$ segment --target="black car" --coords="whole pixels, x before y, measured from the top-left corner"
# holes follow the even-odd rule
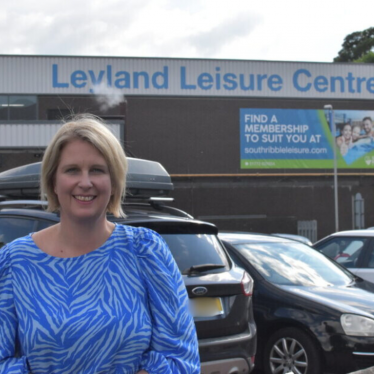
[[[310,247],[292,240],[267,235],[235,233],[220,233],[219,235],[233,260],[247,271],[253,278],[255,284],[253,298],[254,315],[258,330],[258,351],[256,357],[256,366],[262,367],[266,374],[284,373],[321,374],[325,372],[345,374],[356,370],[374,366],[374,285],[357,277],[331,259]]]
[[[127,218],[116,218],[108,215],[109,220],[127,225],[147,227],[161,234],[169,246],[183,276],[190,300],[191,310],[194,316],[199,342],[199,348],[203,374],[223,373],[248,373],[253,370],[256,348],[256,328],[253,315],[252,300],[253,281],[245,271],[232,262],[217,236],[217,229],[213,224],[195,220],[188,214],[178,209],[165,205],[170,198],[163,196],[171,189],[170,178],[163,168],[148,170],[156,164],[133,159],[129,159],[130,164],[128,177],[129,195],[124,207]],[[42,229],[59,222],[59,214],[45,211],[42,207],[47,203],[37,200],[20,200],[21,195],[34,197],[38,190],[40,165],[36,164],[0,174],[0,194],[4,195],[0,204],[0,247],[16,238]]]

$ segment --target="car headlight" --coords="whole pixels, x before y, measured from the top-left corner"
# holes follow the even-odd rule
[[[374,319],[358,315],[350,314],[343,314],[340,319],[344,331],[346,335],[355,336],[374,336]]]

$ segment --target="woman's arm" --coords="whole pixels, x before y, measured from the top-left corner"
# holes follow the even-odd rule
[[[341,155],[344,156],[348,153],[349,146],[345,143],[343,142],[340,146],[339,148],[340,150]]]
[[[16,357],[16,350],[15,345],[18,321],[14,303],[12,279],[9,257],[9,247],[6,246],[0,249],[0,333],[0,374],[22,374],[29,373],[26,356]]]
[[[193,319],[189,312],[189,300],[182,277],[169,249],[163,239],[158,235],[146,229],[136,251],[141,272],[147,288],[149,305],[153,323],[151,344],[149,350],[144,353],[140,369],[150,374],[157,374],[161,373],[170,374],[178,373],[185,374],[200,374],[200,364],[196,331]]]

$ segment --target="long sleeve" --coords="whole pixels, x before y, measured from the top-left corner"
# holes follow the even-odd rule
[[[14,304],[12,277],[9,259],[9,247],[7,246],[0,249],[0,374],[19,374],[28,373],[26,356],[16,357],[16,347],[17,321],[17,317]]]
[[[193,374],[200,374],[200,364],[195,326],[188,307],[188,297],[182,277],[176,264],[166,244],[160,236],[148,230],[143,230],[140,234],[139,242],[135,244],[139,264],[147,288],[149,305],[153,321],[152,339],[150,348],[142,357],[141,368],[152,374],[174,374],[178,373]]]

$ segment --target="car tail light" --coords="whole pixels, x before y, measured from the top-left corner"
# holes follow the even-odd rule
[[[241,282],[243,294],[247,296],[251,296],[253,292],[253,280],[246,271],[244,274]]]

